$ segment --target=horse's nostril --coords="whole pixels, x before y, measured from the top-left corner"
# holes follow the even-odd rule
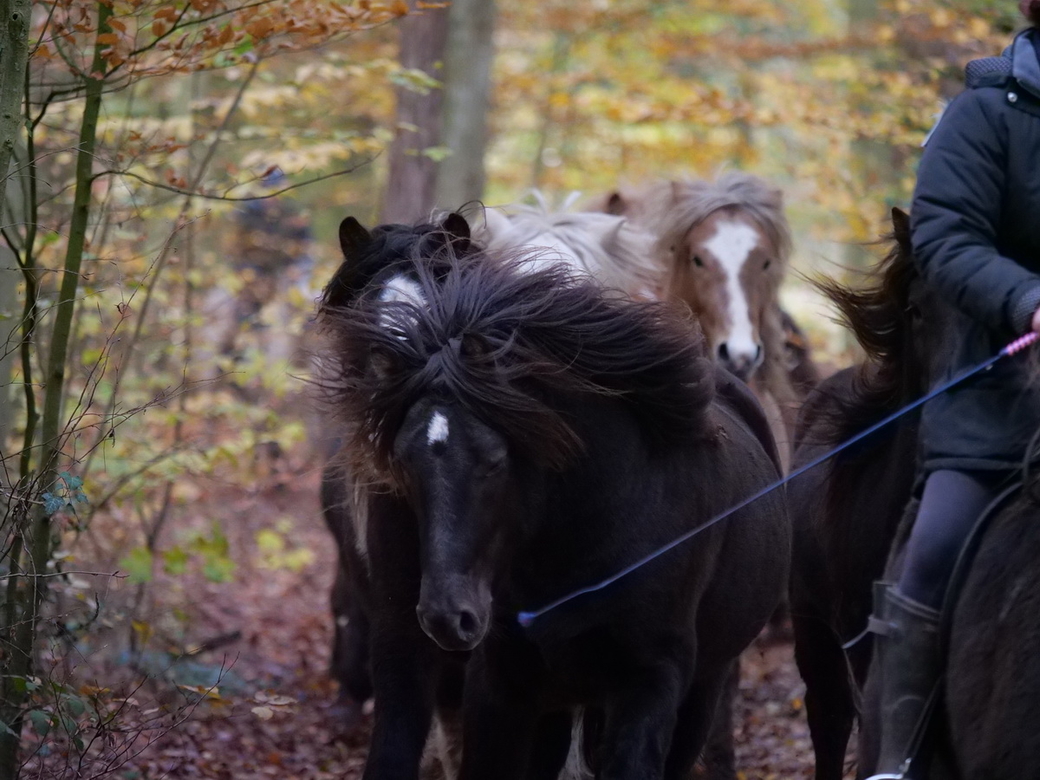
[[[720,360],[725,361],[729,361],[729,352],[727,344],[724,341],[718,348],[718,355]]]
[[[478,628],[478,622],[476,617],[472,612],[463,610],[460,614],[458,621],[459,632],[460,636],[470,636],[476,632]]]

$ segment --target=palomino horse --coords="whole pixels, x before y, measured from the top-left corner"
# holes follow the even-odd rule
[[[606,287],[615,288],[635,298],[653,299],[658,297],[663,284],[663,272],[653,258],[655,237],[626,218],[608,214],[569,211],[570,199],[558,210],[551,210],[542,195],[537,190],[534,194],[536,205],[516,204],[502,208],[485,208],[474,217],[474,239],[495,251],[524,247],[532,249],[530,266],[534,268],[563,263],[576,273],[588,275]]]
[[[531,271],[523,254],[478,254],[448,238],[414,253],[410,270],[392,263],[380,282],[366,272],[398,225],[366,239],[353,225],[344,263],[330,284],[321,315],[332,337],[334,375],[329,384],[351,434],[349,449],[356,479],[365,480],[368,505],[363,538],[371,589],[372,653],[376,701],[374,736],[365,778],[414,777],[447,665],[467,657],[462,778],[555,778],[568,751],[573,707],[601,707],[605,729],[593,752],[603,777],[684,778],[707,733],[719,691],[734,659],[767,621],[785,583],[789,531],[782,494],[772,494],[598,595],[577,599],[522,629],[515,616],[613,572],[749,495],[779,474],[765,420],[746,390],[712,367],[686,322],[658,304],[634,302],[556,268]]]
[[[687,304],[699,322],[712,351],[722,365],[749,383],[767,410],[786,466],[788,462],[797,398],[790,376],[796,353],[789,349],[778,299],[780,285],[787,270],[792,244],[781,191],[755,175],[737,172],[722,175],[715,180],[666,181],[639,191],[613,193],[598,206],[605,212],[628,216],[658,236],[655,255],[664,270],[663,298]]]

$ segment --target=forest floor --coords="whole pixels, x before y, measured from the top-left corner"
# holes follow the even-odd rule
[[[191,629],[184,643],[216,647],[191,654],[191,665],[218,671],[217,689],[188,706],[183,694],[193,686],[152,680],[135,693],[135,703],[143,714],[176,698],[163,685],[181,694],[177,725],[141,729],[111,775],[129,780],[150,778],[359,778],[365,761],[368,720],[352,733],[343,734],[333,710],[337,689],[327,676],[332,624],[327,601],[335,567],[335,549],[319,514],[317,468],[276,479],[272,487],[245,492],[227,487],[208,493],[197,511],[220,513],[237,566],[233,582],[216,584],[199,575],[187,582],[183,573],[176,584],[183,597],[177,608],[186,612],[183,623]],[[794,665],[791,643],[759,643],[745,652],[735,728],[739,776],[747,780],[811,777],[812,755],[803,706],[804,687]],[[280,522],[284,530],[286,516],[294,523],[287,536],[294,549],[311,550],[306,565],[291,567],[265,565],[256,545],[257,533]],[[152,595],[161,610],[165,591],[155,581]],[[102,775],[53,775],[38,765],[36,776],[78,777]]]

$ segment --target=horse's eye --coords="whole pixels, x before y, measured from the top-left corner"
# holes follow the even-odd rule
[[[763,270],[765,270],[769,268],[771,264],[771,261],[772,260],[768,259],[764,262],[763,266]]]
[[[479,476],[483,478],[489,478],[501,472],[504,467],[505,460],[504,456],[500,458],[496,458],[485,463],[478,471]]]
[[[694,264],[698,267],[703,267],[704,264],[702,259],[701,259],[699,255],[695,255],[694,254],[693,259]]]

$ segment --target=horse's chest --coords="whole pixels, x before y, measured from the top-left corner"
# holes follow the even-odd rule
[[[692,636],[684,636],[682,631],[653,633],[645,632],[637,639],[632,635],[617,636],[604,627],[598,627],[575,637],[564,643],[543,646],[541,654],[546,670],[543,687],[543,695],[548,705],[582,705],[598,703],[613,693],[630,685],[636,671],[658,664],[665,657],[674,660],[676,646],[687,646],[689,663],[692,667],[695,656]]]

